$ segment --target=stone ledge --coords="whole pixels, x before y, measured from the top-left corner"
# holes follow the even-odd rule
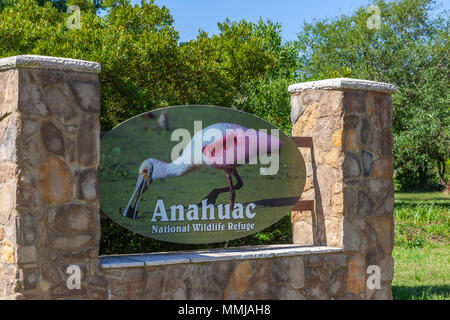
[[[345,78],[333,78],[335,79],[330,79],[315,81],[293,84],[288,87],[288,91],[291,93],[295,93],[312,90],[326,90],[341,89],[360,90],[382,92],[388,93],[392,93],[396,91],[396,86],[393,84],[359,79]]]
[[[0,59],[0,71],[5,70],[17,68],[37,68],[54,69],[67,71],[71,71],[95,73],[99,73],[101,70],[101,65],[98,63],[88,61],[66,58],[44,56],[34,55],[20,55]]]
[[[194,251],[171,252],[161,253],[140,254],[104,256],[100,257],[100,266],[105,269],[114,268],[146,267],[153,266],[160,266],[176,264],[202,263],[227,260],[264,259],[279,257],[309,255],[344,252],[342,248],[319,246],[303,246],[302,245],[277,245],[263,246],[241,247],[225,249],[221,249]]]

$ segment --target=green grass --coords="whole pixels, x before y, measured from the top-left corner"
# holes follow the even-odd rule
[[[421,248],[408,248],[400,246],[395,247],[393,253],[395,264],[395,274],[392,286],[393,296],[395,300],[450,300],[450,272],[448,267],[449,263],[449,250],[448,245],[440,244],[427,244]]]
[[[446,204],[448,207],[450,204],[450,195],[446,195],[440,192],[413,193],[406,193],[396,192],[395,195],[396,204],[403,203],[416,203],[439,204]]]
[[[450,300],[450,280],[449,261],[450,257],[449,234],[450,229],[449,220],[450,197],[439,193],[395,193],[395,238],[393,254],[395,262],[395,273],[392,287],[394,299],[401,300],[405,299],[422,300]]]

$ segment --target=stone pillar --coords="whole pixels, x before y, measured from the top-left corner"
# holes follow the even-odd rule
[[[292,212],[292,218],[294,243],[341,247],[346,251],[348,262],[348,293],[354,298],[391,298],[390,286],[393,276],[393,260],[391,255],[393,246],[393,209],[394,201],[392,149],[393,145],[392,126],[392,103],[391,94],[396,89],[394,85],[363,80],[341,78],[290,85],[289,89],[291,96],[291,119],[293,123],[292,136],[311,136],[313,140],[313,149],[300,149],[306,162],[307,180],[302,200],[315,200],[315,210],[311,212]],[[381,270],[382,289],[377,290],[366,290],[366,270],[369,265],[378,265]]]
[[[98,74],[100,70],[100,64],[79,60],[37,56],[17,56],[0,60],[0,298],[56,299],[61,297],[88,298],[92,296],[87,284],[98,270],[98,254],[100,233],[99,206],[97,187],[97,167],[99,159],[99,117],[100,111]],[[67,267],[73,264],[80,267],[82,276],[80,289],[69,290],[66,284],[68,276]]]

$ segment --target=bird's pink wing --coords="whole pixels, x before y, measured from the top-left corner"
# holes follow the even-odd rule
[[[244,130],[239,128],[237,129],[227,129],[225,134],[221,138],[203,146],[202,151],[205,162],[211,166],[219,168],[227,168],[242,164],[256,164],[256,159],[258,155],[276,152],[280,149],[282,142],[277,138],[262,132],[258,132],[253,129],[248,129]]]

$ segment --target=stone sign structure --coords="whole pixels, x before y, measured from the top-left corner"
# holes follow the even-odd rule
[[[18,56],[0,60],[0,213],[1,253],[0,292],[2,297],[49,298],[70,297],[74,293],[68,290],[62,278],[67,277],[66,268],[72,264],[80,264],[87,282],[96,268],[95,264],[98,259],[98,245],[100,237],[99,202],[97,194],[97,179],[96,172],[99,161],[100,109],[98,73],[100,69],[100,64],[68,59],[34,56]]]
[[[392,105],[391,94],[396,88],[390,84],[354,79],[340,78],[290,85],[292,132],[293,136],[313,136],[313,148],[309,150],[301,150],[306,163],[307,180],[302,199],[315,200],[315,211],[311,212],[292,212],[291,217],[294,233],[294,243],[316,245],[324,245],[343,248],[346,255],[348,266],[348,292],[358,297],[368,299],[372,297],[390,298],[391,290],[390,285],[393,278],[393,260],[392,256],[394,227],[393,220],[394,198],[392,149],[393,145],[392,126]],[[366,271],[369,265],[378,265],[381,271],[381,290],[366,291]]]
[[[392,246],[393,242],[393,211],[391,101],[392,85],[351,79],[334,79],[290,86],[294,136],[312,136],[314,148],[301,150],[307,164],[307,183],[302,198],[315,201],[314,211],[292,212],[294,244],[201,251],[99,257],[100,226],[97,169],[99,162],[100,121],[99,64],[80,60],[37,56],[18,56],[0,59],[0,299],[390,299],[393,274]],[[381,287],[367,287],[367,268],[375,264],[381,271]]]

